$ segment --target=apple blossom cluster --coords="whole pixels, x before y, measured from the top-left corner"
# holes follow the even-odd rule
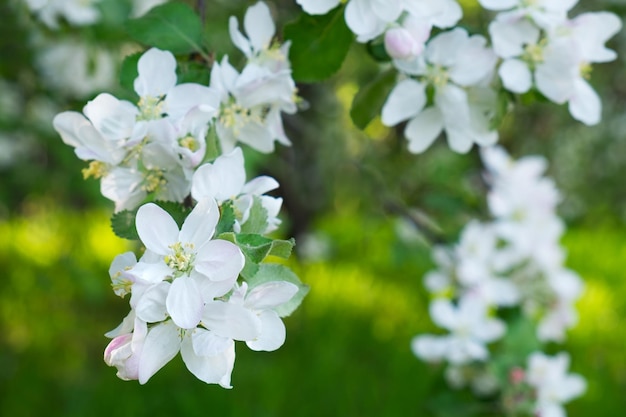
[[[240,73],[224,59],[212,65],[210,86],[193,83],[177,84],[176,59],[169,51],[151,48],[138,59],[134,90],[139,98],[135,104],[103,92],[85,105],[82,113],[69,111],[57,115],[52,123],[65,143],[75,148],[76,156],[90,163],[82,175],[99,179],[102,195],[116,203],[111,225],[119,236],[141,241],[146,250],[138,260],[132,251],[119,255],[113,260],[109,271],[113,290],[120,298],[129,295],[130,312],[119,326],[107,334],[112,340],[104,351],[104,362],[117,368],[120,379],[137,380],[143,384],[180,352],[186,367],[200,380],[229,388],[235,357],[235,341],[244,341],[251,350],[274,351],[284,344],[286,333],[281,317],[291,314],[308,290],[286,266],[262,262],[270,255],[288,259],[294,240],[275,240],[264,236],[278,228],[282,199],[265,194],[280,186],[274,178],[262,175],[247,182],[241,142],[262,153],[274,150],[274,141],[289,144],[282,127],[281,112],[296,112],[295,88],[287,55],[288,45],[272,44],[275,28],[268,7],[260,2],[248,8],[244,20],[245,37],[239,30],[236,18],[230,19],[230,31],[234,43],[249,59]]]
[[[582,293],[583,283],[574,272],[564,267],[564,252],[559,243],[564,227],[555,210],[560,197],[553,181],[545,177],[546,161],[540,157],[526,157],[514,162],[500,147],[484,147],[481,155],[486,168],[485,178],[489,185],[488,204],[492,220],[488,222],[470,221],[462,231],[458,243],[453,247],[436,247],[432,255],[438,268],[425,276],[425,285],[434,298],[429,309],[433,322],[448,332],[444,335],[419,335],[412,340],[412,350],[420,358],[429,362],[448,361],[447,378],[453,386],[471,385],[475,391],[483,394],[504,388],[487,365],[490,361],[498,362],[498,351],[492,354],[490,346],[506,337],[512,327],[526,322],[532,330],[528,337],[540,343],[550,341],[563,342],[566,330],[576,323],[577,317],[574,304]],[[541,390],[553,381],[541,380],[540,374],[529,371],[533,376],[529,381],[541,399]],[[564,402],[583,391],[571,389],[577,394],[558,396]],[[534,363],[540,359],[532,359],[530,368]],[[506,318],[519,324],[510,324]],[[537,407],[545,407],[538,402]]]
[[[486,9],[500,11],[489,26],[490,46],[486,37],[455,26],[462,17],[462,8],[453,0],[440,1],[410,0],[406,1],[350,0],[345,8],[345,19],[348,26],[357,36],[359,42],[381,43],[398,74],[398,81],[384,104],[381,117],[384,125],[394,126],[406,121],[404,131],[410,153],[423,153],[444,131],[451,150],[461,153],[467,153],[474,144],[485,146],[496,144],[498,137],[497,128],[508,108],[511,94],[522,94],[534,90],[557,104],[568,104],[572,117],[588,125],[598,124],[601,117],[601,101],[588,82],[592,63],[607,62],[616,59],[616,53],[603,45],[621,29],[621,20],[614,14],[607,12],[585,13],[571,19],[566,15],[578,0],[559,1],[481,0],[480,4]],[[323,14],[340,4],[339,0],[296,0],[308,14]],[[431,37],[434,27],[438,33]]]
[[[601,101],[597,94],[586,80],[590,77],[592,63],[601,63],[616,60],[617,54],[603,45],[621,30],[622,22],[615,14],[607,12],[594,12],[584,13],[570,19],[567,15],[578,0],[560,1],[539,1],[531,3],[519,0],[504,1],[480,0],[481,4],[487,9],[499,11],[489,28],[494,51],[501,61],[498,71],[503,87],[510,92],[522,94],[534,88],[551,101],[558,104],[568,104],[569,111],[573,118],[589,125],[596,125],[601,119]]]

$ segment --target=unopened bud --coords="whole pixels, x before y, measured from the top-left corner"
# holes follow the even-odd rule
[[[418,55],[423,51],[424,47],[423,43],[417,41],[407,29],[399,27],[388,29],[385,35],[384,42],[386,50],[389,56],[396,59],[409,59]]]

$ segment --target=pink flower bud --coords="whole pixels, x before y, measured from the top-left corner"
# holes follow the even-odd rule
[[[117,376],[122,379],[127,380],[134,380],[138,379],[138,355],[133,352],[132,345],[133,333],[128,334],[124,334],[114,338],[105,349],[104,354],[104,360],[107,365],[116,367],[118,369]]]
[[[515,385],[516,385],[523,382],[525,378],[525,371],[521,368],[517,367],[510,369],[509,376],[510,382]]]
[[[411,32],[404,28],[396,27],[388,30],[385,34],[384,42],[386,50],[390,57],[397,59],[409,59],[418,55],[423,51],[424,47],[423,43],[417,41],[413,36]]]

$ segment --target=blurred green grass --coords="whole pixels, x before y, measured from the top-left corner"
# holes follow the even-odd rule
[[[74,212],[42,200],[24,210],[22,215],[0,222],[0,261],[5,270],[0,285],[0,415],[5,416],[200,416],[210,415],[239,416],[428,416],[424,403],[441,384],[439,369],[423,364],[410,354],[409,343],[414,333],[433,330],[425,308],[427,297],[421,285],[421,276],[431,265],[426,247],[397,240],[392,223],[381,219],[365,218],[347,210],[322,219],[316,228],[332,242],[327,260],[292,265],[312,290],[299,310],[286,320],[288,331],[287,344],[273,353],[250,352],[242,342],[237,345],[237,358],[233,375],[233,391],[196,381],[177,357],[144,386],[119,380],[102,361],[102,351],[108,340],[102,334],[117,325],[127,311],[127,300],[118,299],[110,289],[107,268],[114,255],[130,249],[130,244],[117,238],[109,231],[107,211]],[[626,291],[622,265],[626,251],[623,228],[605,226],[573,228],[564,239],[569,251],[568,263],[586,279],[587,291],[579,304],[580,324],[571,333],[566,347],[572,355],[572,368],[589,379],[589,393],[568,406],[569,416],[610,415],[625,407],[626,365],[624,350]]]

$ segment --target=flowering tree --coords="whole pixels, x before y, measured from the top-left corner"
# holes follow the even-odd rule
[[[282,42],[269,5],[260,1],[247,8],[242,22],[232,15],[228,22],[230,41],[246,57],[242,66],[204,43],[202,18],[206,5],[201,0],[195,10],[179,2],[133,2],[127,26],[128,34],[146,49],[127,56],[121,67],[121,82],[129,90],[128,99],[101,92],[84,106],[82,112],[64,111],[54,117],[54,128],[79,159],[88,163],[82,176],[99,180],[101,194],[115,204],[111,224],[116,235],[142,244],[141,257],[129,251],[113,258],[109,272],[114,294],[129,297],[130,311],[119,326],[106,335],[111,338],[103,357],[121,379],[146,382],[180,352],[187,369],[202,381],[229,388],[235,359],[235,341],[244,341],[252,351],[274,351],[283,345],[287,334],[281,318],[293,313],[309,290],[283,261],[290,257],[295,241],[274,238],[283,200],[268,193],[279,188],[278,180],[266,175],[246,181],[244,154],[273,153],[277,147],[290,146],[282,118],[306,107],[295,83],[319,83],[339,71],[353,42],[366,44],[371,56],[380,62],[382,72],[356,94],[350,114],[355,125],[364,129],[377,117],[388,127],[398,126],[411,154],[425,153],[443,135],[451,151],[465,155],[477,145],[486,171],[488,220],[470,220],[460,232],[459,243],[433,246],[434,269],[423,278],[432,299],[429,311],[433,322],[447,334],[415,336],[410,346],[417,357],[428,362],[448,363],[444,375],[452,388],[471,387],[479,407],[468,407],[465,399],[451,399],[438,413],[445,416],[451,406],[457,415],[475,415],[489,411],[510,416],[564,416],[562,404],[585,392],[583,377],[568,373],[569,355],[563,352],[551,357],[543,353],[546,342],[563,342],[566,330],[577,323],[574,305],[584,288],[579,277],[563,265],[565,257],[559,241],[566,227],[555,211],[561,197],[554,182],[544,175],[548,165],[543,157],[524,157],[515,162],[503,148],[496,146],[503,118],[519,104],[543,100],[566,106],[574,119],[590,126],[601,122],[601,100],[588,82],[592,64],[613,61],[617,55],[604,44],[621,29],[621,20],[610,12],[592,12],[569,16],[577,1],[478,1],[483,8],[497,13],[481,32],[462,28],[463,9],[456,1],[296,0],[303,13],[282,29]],[[97,2],[27,1],[31,12],[52,30],[63,24],[90,25],[100,18]],[[96,72],[88,73],[73,91],[77,98],[105,88],[112,72],[104,51],[94,57]],[[63,61],[64,54],[76,54],[77,49],[59,50],[46,59]],[[415,221],[423,229],[429,222]]]

